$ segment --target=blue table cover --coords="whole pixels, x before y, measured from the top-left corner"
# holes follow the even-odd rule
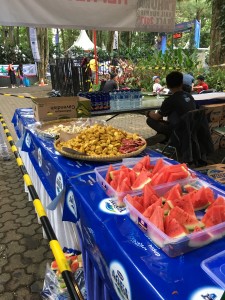
[[[201,269],[200,265],[203,260],[225,249],[225,240],[221,239],[211,244],[178,257],[174,258],[169,257],[155,245],[151,241],[130,219],[125,208],[118,208],[113,200],[108,197],[96,181],[94,168],[100,164],[72,160],[62,156],[54,150],[53,141],[41,138],[33,131],[31,118],[26,116],[23,111],[17,110],[13,118],[14,125],[21,137],[22,149],[27,151],[36,171],[52,200],[63,190],[65,191],[65,201],[62,219],[77,223],[79,233],[85,258],[87,287],[90,299],[106,300],[111,299],[148,300],[161,299],[168,300],[172,299],[189,300],[216,299],[220,299],[223,293],[222,289],[208,277],[205,272]],[[201,174],[198,174],[200,178],[224,190],[224,186]],[[143,154],[157,155],[153,151],[146,150]]]

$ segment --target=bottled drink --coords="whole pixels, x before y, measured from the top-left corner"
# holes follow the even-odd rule
[[[112,110],[116,110],[116,104],[115,93],[113,92],[111,92],[109,93],[110,97],[110,109]]]

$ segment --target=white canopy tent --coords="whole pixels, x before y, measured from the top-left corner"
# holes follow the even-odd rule
[[[76,41],[73,44],[67,51],[69,51],[73,49],[74,47],[78,47],[81,48],[86,51],[93,50],[94,48],[94,44],[90,39],[87,34],[85,30],[81,30],[80,34]]]
[[[81,29],[104,30],[137,31],[160,32],[173,32],[175,25],[175,16],[176,0],[81,0],[10,0],[3,3],[0,10],[0,24],[7,26],[45,27],[56,28],[72,28]]]

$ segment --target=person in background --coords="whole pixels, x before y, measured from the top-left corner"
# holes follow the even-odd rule
[[[103,92],[112,92],[112,91],[120,89],[119,88],[118,83],[118,79],[117,74],[111,73],[110,76],[110,80],[106,81],[102,89]]]
[[[170,138],[172,131],[178,123],[183,115],[189,111],[196,109],[195,101],[191,94],[183,91],[183,74],[177,71],[173,71],[167,75],[166,79],[167,87],[171,90],[172,95],[166,98],[158,111],[152,111],[147,112],[147,121],[148,126],[155,130],[157,133],[156,135],[147,139],[147,143],[149,146],[153,145],[157,143],[164,142]],[[163,120],[163,117],[167,117],[167,120]]]
[[[183,74],[183,90],[189,93],[191,93],[193,90],[194,82],[194,78],[192,73],[190,72],[186,74]]]
[[[199,75],[197,78],[197,82],[198,81],[196,86],[193,87],[193,89],[195,92],[196,90],[198,94],[199,93],[203,91],[204,90],[208,90],[208,84],[205,82],[204,81],[205,79],[203,75]]]
[[[20,87],[24,87],[23,82],[24,75],[23,72],[23,66],[21,62],[17,68],[17,76],[19,77],[20,81]]]
[[[89,63],[90,64],[91,74],[92,72],[91,77],[91,81],[93,85],[94,83],[96,78],[96,74],[98,62],[97,63],[96,65],[96,59],[98,59],[98,56],[95,60],[95,54],[92,59],[91,59]]]
[[[170,90],[164,87],[160,84],[160,77],[158,76],[153,76],[153,78],[152,78],[154,83],[153,86],[153,94],[155,94],[155,95],[160,93],[163,92],[165,94],[167,94],[169,91]]]
[[[8,76],[10,77],[11,87],[13,88],[17,87],[15,86],[16,84],[16,77],[14,68],[13,63],[14,62],[11,62],[8,67]]]

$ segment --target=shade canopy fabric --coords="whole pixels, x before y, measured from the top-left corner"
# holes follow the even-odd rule
[[[85,30],[81,30],[79,37],[77,39],[73,44],[67,51],[69,51],[73,49],[74,47],[78,47],[81,48],[86,51],[94,49],[94,44],[90,39],[87,34]]]
[[[37,0],[7,0],[1,5],[0,14],[0,24],[7,26],[45,27],[58,28],[94,29],[99,30],[140,31],[157,32],[173,32],[175,24],[175,16],[176,0]]]

